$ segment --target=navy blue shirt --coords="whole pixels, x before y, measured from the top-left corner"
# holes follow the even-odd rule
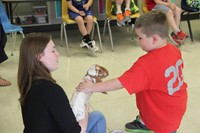
[[[87,3],[89,1],[87,0],[66,0],[68,1],[72,1],[72,5],[80,11],[84,11],[83,5]]]

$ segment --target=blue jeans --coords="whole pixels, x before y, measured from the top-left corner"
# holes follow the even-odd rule
[[[97,111],[93,111],[95,112],[91,112],[89,113],[88,124],[86,133],[106,133],[106,121],[104,116],[101,112]]]

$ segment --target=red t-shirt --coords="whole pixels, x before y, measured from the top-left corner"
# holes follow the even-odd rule
[[[156,4],[154,1],[155,0],[146,0],[146,4],[147,8],[149,11],[153,9]],[[161,0],[165,2],[168,0]]]
[[[118,78],[119,80],[129,93],[130,94],[136,93],[136,99],[137,107],[140,113],[140,115],[146,126],[155,132],[164,133],[168,133],[174,131],[178,129],[183,116],[186,110],[187,98],[187,84],[183,80],[183,75],[182,71],[183,67],[183,63],[181,53],[178,48],[170,44],[168,44],[161,48],[152,51],[139,58],[130,69],[125,72],[122,76]]]
[[[157,4],[153,1],[155,0],[146,0],[146,4],[147,8],[149,11],[153,9],[152,8]]]

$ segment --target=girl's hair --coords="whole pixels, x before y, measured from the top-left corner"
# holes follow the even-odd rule
[[[168,23],[167,21],[166,14],[164,12],[157,10],[153,10],[151,11],[150,11],[142,15],[136,20],[135,24],[134,29],[138,29],[140,28],[142,33],[145,34],[146,34],[147,37],[152,36],[150,35],[156,34],[160,36],[162,38],[166,38],[168,37],[169,29]]]
[[[18,86],[20,94],[20,96],[19,101],[22,107],[25,102],[26,96],[30,89],[32,82],[33,81],[39,79],[45,79],[54,82],[56,81],[52,78],[50,71],[39,61],[40,54],[42,54],[47,45],[51,39],[51,37],[47,35],[45,35],[41,33],[30,33],[23,39],[20,48],[19,62],[18,73]]]

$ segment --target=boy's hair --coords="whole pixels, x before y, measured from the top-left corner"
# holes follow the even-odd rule
[[[157,10],[154,10],[150,11],[142,15],[138,18],[137,19],[135,22],[134,30],[140,28],[142,33],[145,34],[146,34],[147,38],[148,37],[154,34],[160,35],[159,36],[164,39],[168,37],[169,28],[166,16],[164,12]]]

